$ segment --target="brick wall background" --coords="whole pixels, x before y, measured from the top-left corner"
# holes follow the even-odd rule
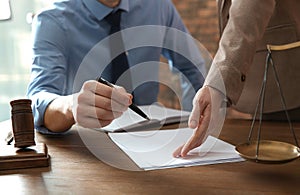
[[[188,29],[194,38],[200,41],[207,49],[213,56],[217,49],[219,37],[218,21],[217,10],[217,4],[216,0],[172,0],[183,20]]]
[[[196,39],[207,49],[211,56],[214,56],[216,52],[218,47],[219,35],[218,20],[217,11],[217,4],[216,0],[172,0],[182,18],[184,23],[190,32],[192,36]],[[168,107],[180,109],[180,97],[177,96],[175,92],[169,88],[174,88],[179,89],[180,87],[179,80],[178,76],[174,75],[168,70],[168,66],[162,64],[160,74],[160,80],[164,83],[168,83],[165,85],[160,85],[160,92],[158,100],[165,106]]]

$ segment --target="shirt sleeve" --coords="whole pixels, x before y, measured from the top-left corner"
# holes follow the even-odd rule
[[[46,12],[38,15],[34,20],[32,28],[33,36],[33,59],[31,73],[31,77],[26,96],[32,100],[32,107],[34,118],[34,123],[37,130],[43,129],[44,114],[47,107],[52,101],[60,95],[64,88],[65,84],[66,60],[66,39],[65,32],[55,16],[52,16]]]
[[[171,70],[176,73],[180,73],[181,86],[182,92],[182,106],[184,110],[192,110],[192,100],[198,89],[202,87],[206,73],[205,62],[201,54],[197,44],[198,41],[191,36],[183,23],[181,18],[174,5],[169,1],[163,1],[166,5],[165,12],[162,14],[168,14],[163,18],[167,19],[166,23],[169,28],[167,30],[164,42],[163,56],[167,58],[170,66]]]
[[[252,63],[256,50],[257,42],[262,39],[265,30],[272,15],[275,5],[275,0],[266,0],[262,1],[258,0],[247,0],[241,1],[237,0],[233,0],[229,12],[229,18],[225,27],[219,43],[219,48],[213,60],[213,62],[204,84],[220,90],[228,97],[233,104],[236,104],[242,92],[246,78],[247,73]]]

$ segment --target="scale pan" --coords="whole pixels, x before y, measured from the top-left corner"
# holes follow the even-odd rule
[[[280,163],[286,163],[296,159],[300,156],[300,149],[297,147],[291,144],[283,142],[266,140],[261,140],[259,143],[259,147],[258,156],[256,156],[257,146],[257,141],[253,141],[237,145],[236,150],[239,154],[239,155],[247,160],[253,161],[259,163],[273,164]]]

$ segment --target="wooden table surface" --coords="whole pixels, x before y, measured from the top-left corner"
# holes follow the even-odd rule
[[[94,156],[82,141],[81,131],[86,129],[81,129],[73,128],[68,134],[60,136],[45,136],[40,134],[36,134],[36,141],[45,143],[48,147],[48,150],[51,157],[51,163],[50,167],[0,171],[0,193],[3,194],[252,194],[300,194],[300,163],[299,159],[283,164],[260,164],[247,161],[243,162],[209,165],[184,168],[177,168],[161,170],[147,171],[139,171],[136,167],[108,138],[106,134],[100,133],[95,137],[101,144],[100,156],[104,158],[100,160]],[[236,144],[247,141],[251,121],[242,120],[227,120],[223,128],[220,138],[232,144]],[[262,138],[283,141],[294,143],[287,123],[263,122]],[[3,136],[7,130],[7,122],[0,123],[1,133],[1,140],[4,140]],[[300,123],[295,123],[294,125],[298,138],[300,135]]]

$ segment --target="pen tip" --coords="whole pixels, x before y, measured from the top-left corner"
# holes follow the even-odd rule
[[[146,119],[149,120],[151,119],[147,116]]]

